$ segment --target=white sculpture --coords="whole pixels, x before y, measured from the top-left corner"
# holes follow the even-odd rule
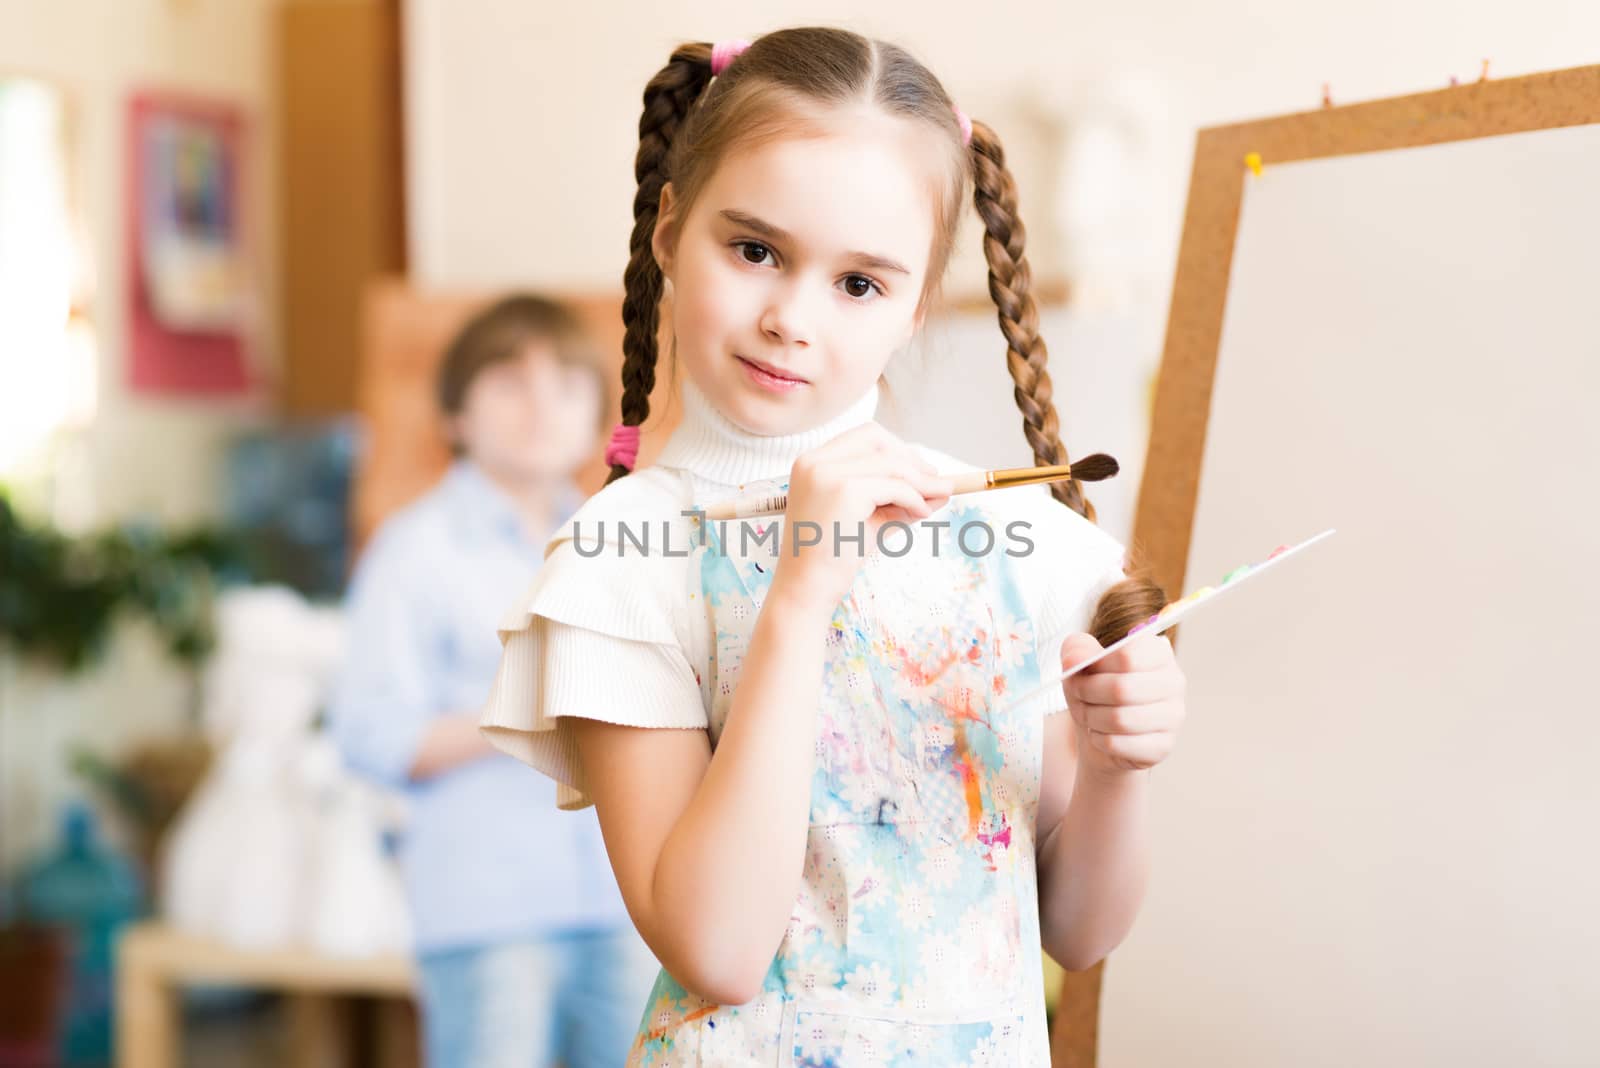
[[[396,802],[345,771],[334,745],[315,724],[343,650],[343,618],[337,609],[312,606],[287,588],[262,587],[226,592],[218,603],[218,645],[204,677],[204,720],[218,758],[175,823],[163,860],[163,911],[174,926],[245,948],[266,949],[299,946],[341,957],[404,952],[409,950],[409,922],[398,870],[382,849],[382,837]]]

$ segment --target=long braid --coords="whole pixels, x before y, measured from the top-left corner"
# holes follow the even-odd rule
[[[1023,416],[1024,432],[1038,465],[1055,465],[1070,462],[1060,438],[1045,345],[1038,332],[1038,312],[1031,291],[1031,271],[1025,255],[1025,230],[1018,213],[1016,188],[997,135],[984,123],[973,121],[970,147],[975,205],[984,225],[984,249],[989,268],[989,292],[997,307],[1000,328],[1007,342],[1007,365],[1014,382],[1014,398]],[[1104,646],[1120,639],[1135,625],[1160,611],[1168,601],[1164,590],[1142,572],[1135,574],[1129,561],[1129,576],[1108,589],[1099,600],[1088,630]],[[1051,491],[1056,499],[1093,523],[1097,514],[1076,480],[1052,484]]]
[[[638,185],[633,207],[635,222],[630,239],[630,258],[624,273],[623,321],[625,326],[621,408],[623,425],[641,427],[648,417],[658,355],[658,330],[664,277],[651,249],[662,190],[670,178],[669,167],[672,145],[693,105],[712,78],[710,43],[693,43],[681,46],[645,87],[639,130],[640,141],[635,163],[635,174]],[[612,464],[607,484],[629,473],[627,466]]]
[[[989,292],[997,307],[1000,328],[1007,341],[1007,365],[1014,382],[1014,397],[1023,417],[1025,435],[1039,466],[1068,463],[1060,438],[1045,345],[1038,332],[1038,312],[1031,291],[1031,269],[1024,253],[1026,232],[1018,214],[1015,182],[1005,164],[1004,153],[995,132],[982,122],[973,122],[971,148],[975,205],[984,225],[984,253],[989,266]],[[1093,522],[1096,513],[1076,481],[1052,484],[1052,493],[1062,502]]]

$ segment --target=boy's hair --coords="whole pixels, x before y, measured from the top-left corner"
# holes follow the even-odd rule
[[[984,123],[972,120],[970,145],[965,144],[951,98],[931,72],[902,48],[834,28],[793,28],[760,36],[713,80],[711,43],[683,44],[645,87],[635,174],[638,182],[625,283],[622,423],[641,426],[647,418],[658,353],[657,335],[663,278],[652,248],[662,188],[672,183],[675,219],[682,220],[720,162],[734,147],[747,147],[806,128],[810,118],[832,107],[866,103],[898,117],[925,123],[946,146],[924,302],[943,274],[956,236],[960,206],[969,183],[985,230],[983,244],[1016,401],[1023,417],[1024,432],[1038,465],[1068,463],[1059,433],[1045,346],[1040,336],[1015,187],[996,133]],[[1114,586],[1102,599],[1089,630],[1106,645],[1167,603],[1159,586],[1146,578],[1130,578]],[[1092,522],[1096,514],[1077,481],[1053,483],[1054,497]],[[608,482],[629,473],[625,466],[613,465]]]
[[[530,342],[547,342],[560,363],[589,369],[602,389],[601,421],[603,426],[609,382],[599,351],[575,313],[557,301],[531,294],[514,294],[502,298],[467,321],[450,342],[439,366],[436,382],[436,398],[440,411],[447,416],[459,415],[472,382],[486,368],[521,355]]]

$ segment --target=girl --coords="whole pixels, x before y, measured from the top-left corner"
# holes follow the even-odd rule
[[[994,132],[963,117],[935,78],[903,50],[838,30],[794,28],[742,45],[683,45],[645,89],[631,258],[626,273],[623,424],[612,436],[612,480],[551,543],[536,586],[503,627],[504,658],[483,726],[496,743],[557,779],[563,807],[594,805],[630,916],[663,965],[629,1058],[636,1065],[1048,1064],[1039,943],[1068,968],[1087,968],[1125,936],[1144,890],[1144,774],[1170,752],[1182,715],[1182,678],[1164,638],[1142,639],[1038,700],[1015,702],[1063,664],[1083,658],[1162,606],[1160,590],[1122,574],[1123,548],[1098,529],[1076,483],[948,498],[953,459],[901,442],[872,422],[880,373],[917,328],[946,263],[968,181],[986,228],[985,252],[1026,434],[1040,463],[1063,463],[1010,176]],[[629,474],[655,376],[658,303],[670,283],[675,357],[683,369],[684,418],[655,465]],[[783,517],[724,526],[687,513],[721,500],[787,488]]]

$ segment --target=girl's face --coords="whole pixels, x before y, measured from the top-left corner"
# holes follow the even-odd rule
[[[653,249],[671,286],[676,353],[692,380],[719,412],[752,434],[779,435],[811,428],[839,414],[875,384],[895,350],[907,342],[917,327],[934,231],[935,164],[929,134],[908,121],[861,109],[816,120],[813,135],[779,137],[723,158],[685,217],[675,217],[670,185],[665,191]]]
[[[600,384],[593,369],[559,361],[549,341],[530,341],[516,356],[489,364],[473,377],[464,395],[461,411],[453,420],[452,432],[468,457],[495,477],[517,482],[570,477],[588,458],[595,444],[602,400]]]

